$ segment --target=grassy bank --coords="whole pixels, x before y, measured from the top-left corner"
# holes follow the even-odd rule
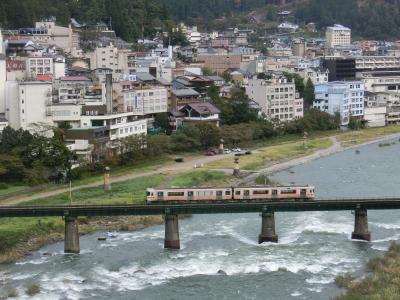
[[[319,138],[307,141],[307,147],[304,147],[303,141],[296,140],[298,141],[287,142],[283,144],[264,147],[254,151],[252,155],[240,157],[240,164],[242,169],[249,170],[255,170],[259,168],[262,168],[271,163],[294,158],[311,154],[317,150],[329,148],[332,144],[331,140],[327,138]],[[221,160],[212,162],[206,165],[207,168],[212,169],[225,169],[232,168],[233,164],[232,158],[228,158]]]
[[[336,298],[338,300],[362,300],[360,299],[395,300],[400,299],[400,245],[393,243],[385,254],[384,256],[371,259],[368,264],[368,268],[373,274],[361,280],[352,278],[350,275],[339,276],[336,280],[339,286],[344,287],[348,289],[346,293]]]
[[[378,138],[393,134],[400,134],[400,126],[392,125],[394,126],[390,126],[379,128],[370,128],[362,130],[354,131],[343,132],[343,133],[337,135],[338,139],[344,147],[361,144]]]
[[[112,191],[106,192],[100,187],[87,189],[83,189],[73,195],[73,204],[92,204],[125,203],[129,204],[138,203],[143,203],[145,198],[145,191],[147,187],[160,186],[194,186],[223,184],[231,179],[220,172],[214,172],[202,170],[198,170],[187,173],[179,174],[170,174],[149,176],[114,184],[112,186]],[[64,223],[61,217],[50,217],[46,218],[0,218],[0,263],[5,263],[13,261],[39,248],[48,243],[63,239],[64,229]],[[79,219],[81,233],[86,233],[98,230],[133,230],[160,223],[163,219],[159,216],[151,216],[147,217],[124,217],[92,218],[84,217]],[[69,194],[62,194],[53,197],[37,200],[23,204],[26,205],[67,204],[70,203]]]

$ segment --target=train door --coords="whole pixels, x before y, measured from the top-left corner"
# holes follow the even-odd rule
[[[244,199],[250,199],[250,190],[244,190]]]
[[[216,199],[218,200],[222,200],[223,196],[223,191],[216,191]]]
[[[159,192],[161,191],[157,192],[157,196],[158,200],[164,200],[164,192]]]
[[[306,198],[307,192],[307,190],[305,189],[301,189],[300,193],[300,197],[302,198]]]
[[[274,199],[278,198],[278,190],[276,189],[272,189],[272,199],[273,199],[276,198]]]
[[[188,190],[187,195],[188,200],[193,200],[194,196],[194,192],[193,191],[189,191]]]

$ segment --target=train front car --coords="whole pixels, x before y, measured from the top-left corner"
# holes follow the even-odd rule
[[[268,201],[307,201],[315,199],[314,186],[256,186],[254,187],[242,187],[233,189],[233,199],[236,201],[257,202]]]

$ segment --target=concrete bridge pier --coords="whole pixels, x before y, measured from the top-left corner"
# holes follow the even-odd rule
[[[178,215],[165,214],[165,233],[164,248],[167,249],[180,249],[179,228],[178,219]]]
[[[80,253],[79,236],[78,224],[77,217],[66,216],[65,219],[65,228],[64,249],[64,253],[72,253],[76,254]]]
[[[278,235],[276,235],[275,229],[275,225],[274,212],[263,212],[262,215],[262,220],[261,233],[258,240],[259,244],[266,242],[270,242],[277,243],[278,241]]]
[[[367,210],[365,209],[356,209],[355,212],[355,216],[354,231],[352,234],[352,239],[359,240],[370,241],[371,239],[371,235],[369,231],[368,230],[368,221]]]

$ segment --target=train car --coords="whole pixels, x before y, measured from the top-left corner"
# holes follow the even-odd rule
[[[233,199],[238,201],[242,201],[251,200],[251,201],[262,200],[279,201],[287,199],[296,201],[303,200],[311,200],[315,198],[315,192],[313,186],[255,186],[253,187],[241,187],[233,188]]]
[[[148,204],[155,203],[179,203],[202,202],[245,202],[268,201],[298,201],[313,200],[315,197],[314,186],[254,186],[252,187],[242,187],[198,188],[147,188],[146,200]]]
[[[227,201],[232,200],[232,188],[222,187],[220,188],[148,188],[146,196],[147,203],[152,203],[171,202],[178,203],[198,201],[208,202],[211,201]]]

